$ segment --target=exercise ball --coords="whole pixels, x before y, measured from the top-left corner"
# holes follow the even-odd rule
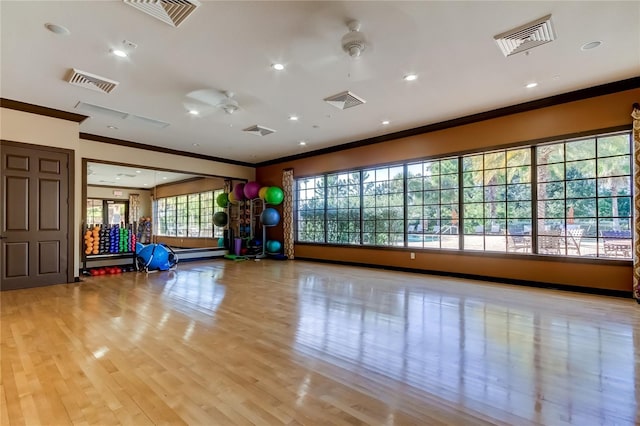
[[[268,226],[274,226],[278,224],[280,220],[280,216],[279,212],[275,209],[271,208],[267,208],[260,214],[260,219],[263,225]]]
[[[174,259],[170,259],[170,254],[166,247],[159,244],[150,244],[141,249],[137,256],[142,259],[142,260],[149,270],[168,270],[176,263]]]
[[[224,247],[224,238],[219,238],[217,243],[218,245],[218,247]]]
[[[264,200],[265,199],[266,193],[269,188],[270,187],[263,187],[259,189],[259,198]]]
[[[223,192],[224,193],[219,194],[216,199],[216,202],[219,207],[223,208],[227,207],[229,201],[228,196],[228,194]]]
[[[234,193],[232,192],[231,191],[228,195],[228,202],[232,204],[235,204],[239,201],[236,198]]]
[[[266,245],[266,248],[267,252],[272,253],[276,253],[280,252],[282,246],[280,242],[276,240],[269,240]]]
[[[248,182],[244,187],[244,194],[246,198],[251,200],[252,199],[258,198],[260,188],[260,184],[258,182],[252,181],[253,182]]]
[[[278,205],[282,202],[284,198],[284,194],[281,188],[273,186],[268,188],[265,195],[265,201],[269,204],[274,205]]]
[[[226,226],[228,222],[228,218],[226,213],[221,211],[214,213],[213,220],[213,222],[215,226],[221,227]]]
[[[244,199],[244,190],[245,184],[243,183],[237,183],[234,188],[233,191],[234,196],[236,200],[240,201]]]

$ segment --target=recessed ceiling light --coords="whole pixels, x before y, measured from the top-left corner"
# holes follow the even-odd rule
[[[300,140],[299,145],[304,146],[306,145],[306,141],[301,141]]]
[[[195,143],[191,144],[195,147],[197,147],[201,145],[198,143]]]
[[[272,63],[272,68],[278,71],[280,71],[284,70],[285,66],[283,64],[279,63],[274,63],[273,65]]]
[[[119,130],[118,129],[117,127],[112,125],[108,125],[107,128],[115,130]]]
[[[142,184],[145,186],[146,186],[150,185],[147,183]]]
[[[117,49],[111,49],[110,52],[114,55],[119,57],[124,58],[128,57],[128,55],[125,51]]]
[[[538,86],[538,83],[536,82],[530,82],[532,83],[528,83],[525,87],[529,89],[534,88]]]
[[[381,122],[382,125],[386,125],[390,124],[390,121],[389,120],[385,120]]]
[[[413,81],[417,80],[418,77],[417,74],[415,74],[411,73],[404,76],[403,79],[406,81]]]
[[[161,178],[164,180],[165,180],[168,178],[165,176]]]
[[[580,49],[583,51],[593,49],[598,47],[603,43],[600,41],[592,41],[582,45]]]
[[[46,23],[45,26],[46,29],[56,34],[61,35],[68,35],[71,33],[70,32],[67,28],[57,24],[50,23]]]
[[[289,120],[294,121],[300,120],[299,119],[299,117],[295,115],[291,115],[290,117],[289,115]]]
[[[136,174],[137,172],[138,174],[142,172],[140,170],[136,170]]]
[[[192,110],[187,111],[190,112],[188,113],[195,116],[199,115],[199,111],[195,110],[192,109]]]
[[[116,177],[115,180],[120,180],[121,178],[120,177]]]

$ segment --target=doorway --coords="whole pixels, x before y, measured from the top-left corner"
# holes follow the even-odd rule
[[[1,237],[0,252],[1,265],[0,272],[0,290],[6,290],[28,288],[69,282],[73,281],[73,246],[69,240],[73,224],[73,151],[6,141],[1,141],[0,193],[3,201],[0,210]]]

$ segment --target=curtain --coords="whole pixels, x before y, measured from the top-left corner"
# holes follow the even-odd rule
[[[633,119],[633,129],[632,133],[633,141],[634,165],[633,169],[634,183],[634,242],[633,265],[633,296],[639,304],[640,302],[640,104],[636,103],[633,106],[633,110],[631,115]]]
[[[129,224],[133,224],[138,222],[140,215],[140,205],[139,194],[129,194]]]
[[[293,204],[294,184],[293,169],[285,169],[283,172],[282,188],[284,193],[284,198],[282,211],[283,221],[283,238],[284,254],[290,259],[294,259],[294,243]]]

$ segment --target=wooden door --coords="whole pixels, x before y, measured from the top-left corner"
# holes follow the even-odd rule
[[[70,272],[69,246],[69,200],[70,186],[69,152],[31,145],[3,142],[1,148],[1,187],[2,205],[0,209],[1,236],[0,253],[0,290],[17,289],[69,282],[73,276]]]

